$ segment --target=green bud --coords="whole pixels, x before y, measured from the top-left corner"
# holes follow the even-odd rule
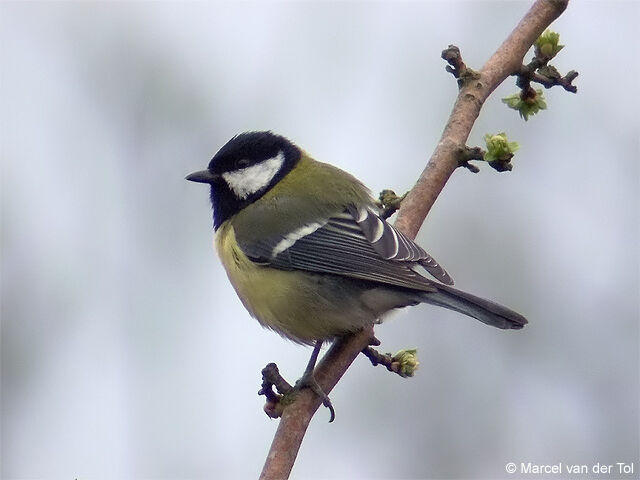
[[[534,45],[535,53],[536,57],[541,58],[548,61],[554,57],[565,46],[559,44],[560,34],[550,30],[546,30],[536,41]]]
[[[396,372],[403,377],[412,377],[419,366],[419,362],[417,358],[417,349],[405,349],[397,352],[392,358],[394,365],[398,365]]]
[[[399,196],[392,190],[386,189],[380,192],[379,199],[379,203],[383,206],[392,206],[399,209],[401,201],[405,198],[406,194]]]
[[[484,160],[488,162],[493,168],[499,171],[505,171],[513,169],[510,162],[514,154],[519,148],[519,144],[516,142],[509,142],[506,133],[502,132],[494,135],[488,134],[484,136],[487,148],[487,151],[484,156]]]
[[[537,114],[540,110],[544,110],[547,107],[543,92],[540,88],[535,90],[530,89],[530,94],[523,98],[521,93],[517,93],[502,99],[502,102],[506,104],[510,108],[517,110],[522,118],[527,121],[530,116]]]
[[[518,110],[520,107],[520,102],[522,101],[519,93],[515,93],[507,97],[502,98],[502,102],[504,103],[510,108]]]

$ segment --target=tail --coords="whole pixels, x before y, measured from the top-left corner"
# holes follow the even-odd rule
[[[437,292],[428,292],[420,295],[423,302],[450,309],[474,318],[488,325],[503,329],[522,329],[528,322],[525,317],[512,310],[493,302],[456,289],[442,284],[432,284],[437,288]]]

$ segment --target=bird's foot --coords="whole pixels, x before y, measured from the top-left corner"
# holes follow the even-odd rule
[[[330,413],[330,418],[329,423],[333,422],[335,418],[335,410],[329,397],[322,389],[315,378],[313,370],[309,371],[306,371],[300,379],[296,383],[294,387],[298,391],[304,388],[309,388],[317,395],[321,398],[324,406],[329,409]]]

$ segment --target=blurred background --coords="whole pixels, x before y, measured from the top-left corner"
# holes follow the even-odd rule
[[[438,140],[458,89],[439,54],[450,42],[459,46],[468,65],[478,69],[522,17],[530,2],[290,3],[1,3],[0,10],[1,250],[2,478],[106,479],[257,478],[278,423],[265,417],[258,391],[262,366],[274,360],[291,382],[300,375],[311,352],[262,329],[241,307],[211,247],[211,213],[206,188],[183,181],[186,174],[204,168],[217,149],[238,132],[267,128],[290,137],[320,160],[331,162],[360,177],[375,193],[386,187],[402,193],[412,187]],[[561,71],[579,70],[577,96],[557,88],[545,92],[549,108],[526,123],[499,101],[516,90],[511,78],[488,100],[468,143],[481,146],[484,133],[505,131],[521,145],[511,173],[456,171],[434,207],[417,240],[452,273],[458,287],[501,302],[528,316],[531,325],[521,331],[501,331],[445,310],[423,305],[399,313],[376,330],[384,352],[417,346],[422,366],[414,379],[402,379],[360,357],[331,394],[338,420],[330,426],[327,411],[320,410],[310,426],[292,476],[300,479],[507,478],[506,462],[582,464],[633,462],[640,472],[639,441],[639,105],[633,86],[640,72],[632,53],[637,46],[638,2],[574,2],[553,26],[566,46],[554,63]]]

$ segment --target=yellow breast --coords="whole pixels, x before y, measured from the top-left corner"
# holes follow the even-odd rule
[[[318,339],[326,339],[362,328],[365,324],[375,322],[375,315],[364,311],[359,306],[349,305],[345,303],[358,303],[357,297],[347,296],[340,302],[336,302],[334,296],[327,291],[329,282],[322,282],[319,275],[299,271],[295,272],[275,269],[252,262],[242,251],[236,241],[233,227],[230,222],[226,222],[216,231],[215,246],[229,279],[246,309],[263,325],[296,342],[308,344]],[[351,309],[352,315],[344,314]]]

